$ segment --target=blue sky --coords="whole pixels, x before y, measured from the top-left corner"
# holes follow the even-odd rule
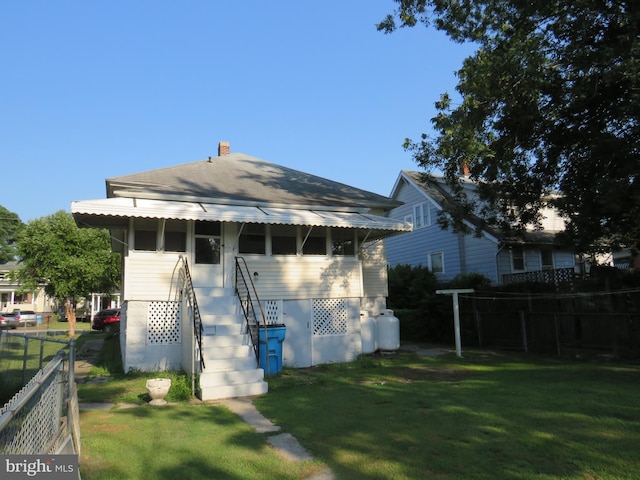
[[[454,73],[473,49],[453,43],[443,34],[421,26],[387,35],[377,32],[374,25],[395,8],[392,0],[257,1],[205,0],[170,1],[166,0],[23,0],[0,5],[0,50],[3,73],[0,77],[0,159],[2,166],[0,204],[27,221],[62,210],[70,211],[71,201],[105,198],[105,178],[191,162],[217,155],[218,141],[229,141],[232,150],[388,196],[401,169],[418,169],[410,155],[401,148],[405,137],[416,139],[429,130],[435,102],[444,91],[453,93],[457,80]]]

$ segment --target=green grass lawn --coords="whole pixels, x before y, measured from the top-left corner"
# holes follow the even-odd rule
[[[241,478],[304,478],[328,464],[339,479],[631,479],[640,478],[640,365],[579,362],[508,353],[471,351],[461,360],[452,355],[425,359],[407,351],[387,356],[365,357],[349,364],[334,364],[304,369],[287,369],[269,380],[269,393],[254,400],[260,412],[295,436],[318,460],[301,464],[287,463],[266,446],[266,434],[258,434],[222,406],[190,403],[184,398],[178,405],[161,408],[142,406],[131,409],[85,412],[81,414],[83,449],[81,467],[83,479],[130,478],[176,479]],[[108,383],[83,385],[80,389],[80,399],[142,403],[146,401],[143,375],[118,375]],[[184,390],[183,376],[177,376],[178,390]]]
[[[326,467],[315,461],[292,463],[283,460],[265,443],[264,436],[258,434],[248,425],[224,407],[204,404],[198,405],[184,405],[164,407],[139,406],[135,408],[104,411],[81,411],[82,453],[80,460],[80,469],[83,480],[134,480],[285,479],[297,479],[306,478]]]
[[[452,355],[435,358],[418,358],[413,353],[404,352],[385,358],[365,358],[351,364],[337,364],[299,370],[288,370],[270,382],[270,393],[255,401],[263,414],[292,434],[336,472],[339,479],[410,479],[425,478],[470,479],[640,479],[640,370],[638,366],[569,362],[521,355],[486,352],[467,352],[462,360]]]

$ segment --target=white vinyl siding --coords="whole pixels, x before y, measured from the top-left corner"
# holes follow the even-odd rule
[[[362,251],[362,269],[363,295],[366,297],[384,297],[388,296],[388,288],[386,262],[385,248],[383,242],[378,242],[368,245]]]
[[[133,254],[125,257],[124,274],[124,285],[125,285],[123,301],[134,300],[159,300],[166,301],[171,290],[173,280],[175,283],[174,270],[179,258],[179,254],[174,254],[149,252]]]
[[[418,228],[413,217],[414,213],[413,205],[425,203],[425,207],[429,205],[431,209],[434,209],[433,215],[438,214],[431,202],[425,202],[425,197],[416,188],[403,182],[400,188],[396,199],[405,204],[390,211],[390,217],[399,220],[405,220],[410,217],[414,225],[414,231],[391,237],[385,240],[387,261],[392,266],[400,264],[408,264],[414,266],[422,265],[427,266],[426,250],[425,246],[429,236],[439,231],[439,228]]]
[[[497,242],[487,236],[477,237],[473,235],[458,235],[449,230],[442,230],[434,222],[439,209],[430,201],[425,201],[425,197],[422,192],[413,186],[404,182],[398,187],[395,198],[405,204],[392,210],[390,214],[391,218],[406,219],[409,215],[413,218],[414,206],[423,205],[423,209],[429,205],[431,228],[416,228],[411,232],[391,237],[385,240],[386,252],[388,264],[392,267],[401,264],[430,267],[430,254],[434,252],[442,252],[444,272],[438,275],[443,280],[449,280],[460,274],[475,272],[485,275],[494,282],[498,281],[496,262]]]
[[[245,256],[249,271],[258,273],[258,279],[255,284],[259,297],[264,300],[272,299],[325,298],[362,297],[362,281],[360,263],[356,257],[289,257],[285,256],[277,257],[271,257]]]

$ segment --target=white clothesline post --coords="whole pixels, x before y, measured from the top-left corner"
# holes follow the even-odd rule
[[[443,290],[436,290],[436,294],[452,295],[453,301],[454,326],[456,350],[456,353],[459,358],[462,358],[461,345],[460,321],[459,314],[459,306],[458,295],[461,294],[474,293],[474,289],[447,289]]]

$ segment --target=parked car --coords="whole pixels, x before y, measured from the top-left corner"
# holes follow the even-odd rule
[[[16,309],[12,312],[15,316],[16,326],[37,326],[37,320],[36,315],[34,311],[24,311]]]
[[[101,310],[94,315],[92,326],[92,330],[103,331],[107,333],[111,333],[119,329],[121,309],[119,308],[110,308]]]
[[[16,316],[12,313],[4,313],[0,314],[0,329],[16,329],[17,327],[15,317]]]

